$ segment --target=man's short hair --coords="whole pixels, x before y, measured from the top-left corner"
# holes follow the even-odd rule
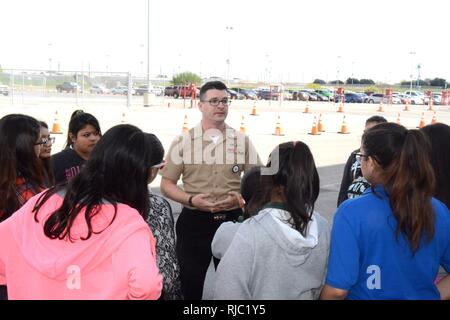
[[[211,81],[206,83],[201,87],[199,95],[199,99],[202,101],[207,91],[212,89],[221,90],[226,90],[227,88],[227,87],[223,82],[219,81]]]
[[[378,124],[381,123],[386,123],[388,122],[387,119],[382,116],[381,116],[376,115],[371,117],[366,120],[366,126],[369,123],[374,122]]]

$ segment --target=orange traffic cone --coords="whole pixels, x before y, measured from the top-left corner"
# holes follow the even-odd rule
[[[279,136],[283,136],[281,125],[280,121],[280,117],[278,114],[278,118],[277,121],[274,135]]]
[[[431,124],[433,124],[437,123],[436,114],[436,112],[434,112],[433,115],[431,122]]]
[[[322,122],[322,118],[321,120],[322,115],[320,113],[319,117],[318,124],[317,128],[319,132],[325,132],[323,123]]]
[[[403,111],[409,111],[408,100],[407,98],[405,101],[405,105]]]
[[[53,124],[52,129],[50,133],[53,134],[62,134],[62,133],[59,122],[58,111],[56,111],[55,114],[55,118]]]
[[[400,125],[401,125],[400,117],[400,113],[399,112],[397,118],[396,123]]]
[[[424,113],[423,112],[420,120],[419,127],[417,128],[423,128],[425,125],[424,117]]]
[[[246,130],[244,122],[244,116],[241,117],[240,133],[245,134],[246,134]]]
[[[341,113],[345,111],[343,109],[344,99],[342,98],[339,103],[339,106],[337,112],[340,112]]]
[[[307,102],[304,110],[303,113],[309,113],[309,106]]]
[[[254,102],[252,109],[252,111],[250,115],[255,116],[257,116],[258,115],[256,109],[256,102]]]
[[[381,99],[379,106],[379,109],[378,107],[377,112],[384,112],[383,105],[383,103]]]
[[[316,118],[314,115],[313,125],[310,133],[308,134],[313,135],[320,135],[320,132],[319,134],[318,129],[316,123]]]
[[[348,130],[345,119],[345,114],[343,117],[343,121],[341,126],[341,130],[337,133],[342,134],[349,134],[350,132]]]
[[[188,122],[187,115],[185,115],[184,120],[182,131],[184,132],[188,132],[189,131]]]

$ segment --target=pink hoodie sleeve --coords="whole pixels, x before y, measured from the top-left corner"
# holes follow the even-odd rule
[[[4,263],[0,260],[0,285],[5,285],[6,283],[5,272],[6,274],[5,270],[5,266]]]
[[[8,244],[7,239],[11,238],[9,233],[6,232],[6,224],[7,223],[4,222],[0,223],[0,275],[0,285],[5,285],[6,283],[6,269],[4,260],[7,254],[5,251],[7,249],[5,248]]]
[[[156,264],[155,241],[149,229],[140,229],[125,240],[114,256],[115,266],[116,272],[127,275],[129,289],[127,299],[155,300],[160,297],[162,289],[162,277]]]

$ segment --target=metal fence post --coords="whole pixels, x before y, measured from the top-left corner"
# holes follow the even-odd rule
[[[126,102],[127,108],[130,108],[131,104],[132,90],[132,77],[130,72],[128,72],[128,82],[127,99],[127,104]]]
[[[44,98],[46,95],[46,78],[44,75],[42,78],[43,82],[42,84],[43,88],[42,90],[43,96]]]
[[[78,83],[78,72],[76,72],[75,75],[75,81],[77,85],[76,87],[75,94],[76,102],[76,106],[78,106],[78,90],[79,92]]]
[[[15,94],[14,87],[14,70],[11,70],[10,76],[10,80],[11,96],[11,104],[14,105],[14,92]]]
[[[25,86],[24,81],[25,83],[24,79],[25,81],[24,77],[25,79],[25,73],[26,72],[22,71],[22,87],[21,92],[22,100],[22,104],[24,104],[24,91]]]

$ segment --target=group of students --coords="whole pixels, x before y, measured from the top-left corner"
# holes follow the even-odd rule
[[[450,202],[450,127],[441,123],[428,126],[420,130],[409,130],[400,125],[370,117],[359,148],[351,156],[359,163],[352,166],[361,170],[344,188],[348,191],[350,199],[341,203],[334,217],[331,236],[327,222],[313,209],[319,190],[319,180],[309,148],[301,142],[289,142],[279,146],[280,168],[276,175],[264,176],[257,167],[244,176],[241,188],[248,202],[245,212],[250,218],[241,223],[226,222],[217,230],[212,244],[213,260],[206,276],[203,299],[441,299],[450,299],[450,213],[448,209]],[[367,188],[355,188],[351,184],[367,183]],[[365,189],[355,195],[357,189]],[[445,269],[440,275],[439,267]]]
[[[356,183],[366,183],[361,192],[339,204],[331,230],[326,220],[314,209],[320,191],[320,181],[313,156],[308,146],[300,141],[283,142],[273,150],[265,166],[257,166],[245,173],[241,183],[241,194],[245,202],[243,215],[235,221],[222,223],[215,234],[211,248],[213,256],[204,284],[202,299],[450,299],[450,278],[446,273],[438,277],[439,267],[450,272],[450,169],[450,127],[444,124],[434,124],[419,130],[381,121],[364,131],[360,147],[352,156],[361,175]],[[77,110],[70,119],[67,146],[50,160],[48,128],[30,116],[14,114],[0,118],[0,280],[5,298],[14,299],[182,299],[172,212],[166,199],[149,192],[148,185],[165,165],[163,146],[157,137],[132,125],[116,125],[102,135],[98,121],[90,114]],[[275,161],[279,168],[274,172],[266,171]]]
[[[77,109],[72,115],[69,124],[67,144],[63,150],[50,157],[52,140],[46,125],[27,115],[11,114],[0,119],[0,243],[0,299],[181,299],[178,267],[176,263],[172,212],[169,203],[160,196],[149,193],[148,184],[154,180],[163,163],[164,149],[158,138],[132,125],[120,125],[112,127],[102,136],[98,120],[92,115]]]

